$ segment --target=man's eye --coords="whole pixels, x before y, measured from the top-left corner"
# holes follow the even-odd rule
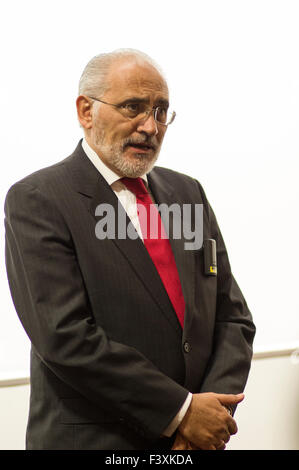
[[[137,115],[140,111],[140,104],[138,103],[128,103],[123,107],[125,108],[127,112],[132,113],[136,113]]]
[[[162,123],[166,123],[167,119],[167,110],[166,108],[158,107],[156,113],[156,117],[157,121]]]

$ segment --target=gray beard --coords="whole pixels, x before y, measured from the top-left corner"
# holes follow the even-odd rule
[[[127,177],[136,178],[150,172],[154,166],[158,158],[159,153],[158,151],[150,158],[144,154],[138,154],[138,153],[134,155],[134,161],[129,161],[128,159],[124,158],[122,152],[115,152],[111,149],[113,153],[111,154],[111,158],[110,160],[112,164],[123,176]]]
[[[118,173],[125,177],[137,178],[145,174],[150,172],[154,166],[158,158],[160,151],[160,146],[153,155],[149,156],[143,153],[137,154],[139,153],[134,154],[134,162],[124,157],[124,149],[123,144],[115,145],[110,146],[104,143],[104,137],[103,132],[99,132],[96,136],[96,145],[99,150],[100,155],[103,154],[109,162],[112,167],[116,169]]]

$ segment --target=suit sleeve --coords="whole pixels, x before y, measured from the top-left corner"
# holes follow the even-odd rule
[[[207,392],[212,391],[218,393],[240,393],[244,390],[250,369],[252,357],[252,346],[255,333],[255,326],[252,320],[252,316],[250,312],[245,299],[232,273],[226,247],[214,213],[201,188],[201,190],[204,200],[204,207],[206,208],[211,238],[216,239],[217,249],[217,293],[216,312],[213,342],[213,350],[206,371],[204,380],[200,392]]]
[[[186,399],[188,391],[163,374],[148,360],[134,348],[109,340],[103,330],[95,323],[69,231],[65,222],[57,207],[40,189],[26,183],[18,183],[9,190],[5,203],[6,251],[6,265],[10,289],[16,310],[37,354],[46,366],[59,378],[101,409],[109,409],[119,420],[125,420],[146,437],[151,438],[158,438],[174,417]]]

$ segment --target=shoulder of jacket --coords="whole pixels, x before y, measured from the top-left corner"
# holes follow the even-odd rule
[[[47,183],[52,181],[61,174],[64,173],[64,165],[69,160],[69,156],[61,161],[46,167],[40,169],[35,171],[12,184],[8,190],[8,193],[14,190],[20,189],[21,188],[25,189],[26,187],[37,188],[37,189],[41,188],[46,189]]]
[[[184,173],[173,170],[165,167],[155,166],[152,171],[155,172],[160,176],[166,178],[168,182],[172,183],[174,185],[186,186],[196,190],[199,190],[204,200],[206,200],[205,192],[200,182],[195,178]]]

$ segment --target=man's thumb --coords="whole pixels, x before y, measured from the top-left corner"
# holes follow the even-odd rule
[[[234,395],[235,394],[215,394],[217,395],[216,397],[220,402],[221,404],[225,406],[228,405],[234,405],[239,403],[244,399],[245,395],[242,393]]]

